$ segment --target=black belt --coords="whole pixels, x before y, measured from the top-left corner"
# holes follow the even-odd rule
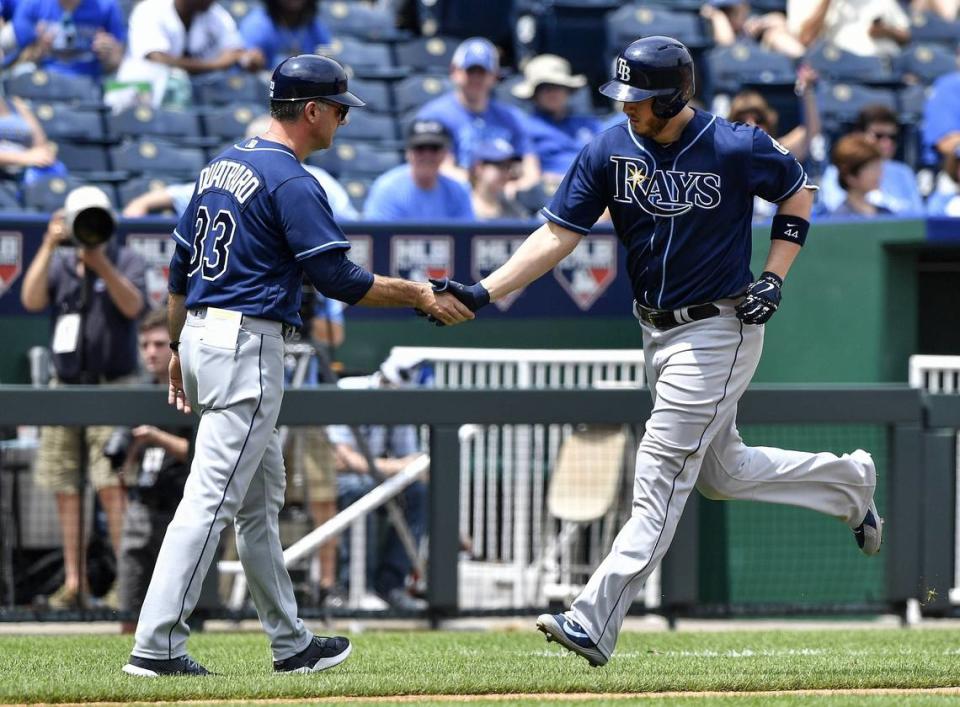
[[[278,322],[281,326],[281,335],[286,340],[292,337],[297,332],[297,328],[293,325],[283,322]],[[188,310],[188,313],[198,318],[203,319],[207,313],[207,307],[202,307]],[[241,314],[241,325],[244,318],[245,318],[251,315]]]
[[[720,314],[720,309],[717,305],[710,303],[686,307],[675,310],[660,310],[645,307],[634,302],[634,314],[640,320],[657,329],[666,330],[684,324],[711,318]]]

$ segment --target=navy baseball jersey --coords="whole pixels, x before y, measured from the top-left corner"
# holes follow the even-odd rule
[[[635,298],[641,305],[661,309],[673,309],[739,295],[753,279],[749,267],[751,252],[751,223],[754,195],[775,203],[786,199],[806,184],[804,169],[789,152],[759,128],[730,122],[698,109],[677,141],[666,147],[635,134],[627,121],[607,129],[582,149],[548,206],[542,210],[547,219],[585,236],[604,210],[609,208],[616,233],[627,250],[627,266]]]
[[[305,170],[293,152],[284,145],[254,137],[225,150],[200,172],[193,197],[173,233],[178,248],[186,250],[187,272],[186,309],[210,306],[299,326],[303,260],[337,249],[349,249],[349,242],[334,219],[325,193],[314,177]]]

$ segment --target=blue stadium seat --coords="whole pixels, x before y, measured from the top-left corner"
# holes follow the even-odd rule
[[[332,58],[352,70],[353,74],[359,76],[377,76],[383,74],[391,74],[395,71],[390,44],[364,41],[350,36],[335,37],[330,44],[320,47],[319,52]]]
[[[72,173],[81,173],[104,172],[111,170],[106,149],[99,145],[80,144],[61,140],[58,144],[57,157],[68,169]]]
[[[448,77],[432,76],[413,76],[395,84],[394,89],[396,104],[396,112],[403,113],[417,109],[427,102],[453,89],[451,81]]]
[[[752,42],[741,42],[731,46],[714,48],[706,53],[706,68],[714,92],[734,94],[739,91],[742,83],[761,84],[794,84],[796,76],[796,70],[791,59],[783,55],[771,52]]]
[[[223,73],[217,72],[192,78],[195,99],[199,104],[214,105],[221,105],[242,102],[255,103],[266,106],[269,95],[268,85],[254,75],[242,73]]]
[[[118,190],[119,203],[121,207],[125,207],[136,197],[147,192],[162,189],[169,185],[182,183],[183,180],[160,177],[143,177],[128,180],[118,186]]]
[[[95,109],[85,108],[62,103],[44,102],[33,102],[33,112],[48,137],[53,141],[62,140],[87,141],[95,142],[105,140],[105,134],[101,111]]]
[[[202,115],[202,121],[204,125],[204,135],[211,137],[215,137],[222,141],[240,140],[244,135],[248,125],[253,119],[267,113],[266,105],[244,104],[235,104],[220,107],[212,107],[204,111]]]
[[[691,48],[703,48],[711,43],[705,34],[703,18],[694,13],[670,11],[662,8],[636,5],[627,5],[608,15],[606,19],[608,34],[607,55],[612,57],[633,41],[641,37],[651,35],[663,35],[675,38]]]
[[[367,143],[339,141],[330,149],[316,153],[307,158],[307,163],[318,166],[338,177],[346,174],[372,178],[403,162],[403,156],[399,150],[391,150]]]
[[[911,75],[924,84],[931,84],[937,77],[958,70],[957,53],[941,45],[933,43],[925,44],[918,44],[914,43],[904,48],[901,54],[896,60],[895,64],[900,75]]]
[[[424,37],[396,44],[397,65],[411,68],[417,71],[429,72],[446,75],[448,73],[453,53],[461,40],[453,38],[435,37]]]
[[[49,213],[62,207],[68,192],[85,183],[81,179],[74,177],[53,177],[39,180],[27,185],[23,189],[23,206],[29,210]]]
[[[341,134],[346,140],[356,140],[390,142],[399,140],[400,136],[397,122],[392,115],[380,115],[364,110],[355,110],[350,113],[348,124],[338,129],[338,139]]]
[[[227,0],[224,2],[220,3],[230,14],[238,24],[254,9],[259,7],[263,4],[255,0]]]
[[[896,111],[897,103],[894,91],[889,89],[870,88],[866,86],[855,84],[821,82],[817,88],[817,98],[822,120],[827,132],[837,132],[842,126],[854,123],[858,113],[863,107],[873,104],[882,104]]]
[[[159,141],[141,140],[127,142],[111,149],[111,157],[114,168],[132,174],[166,175],[187,180],[194,180],[207,161],[204,151],[198,148],[181,147]]]
[[[154,109],[147,106],[138,106],[107,117],[108,136],[115,141],[125,137],[155,136],[175,141],[185,138],[196,138],[201,136],[200,122],[198,114],[190,110],[170,109]]]
[[[699,11],[703,4],[705,4],[705,0],[648,0],[645,4],[659,6],[672,11],[687,12],[695,13]]]
[[[24,208],[19,199],[18,194],[18,188],[16,182],[6,181],[0,181],[0,212],[18,212],[23,210]]]
[[[829,44],[822,43],[808,50],[804,60],[818,72],[821,78],[831,81],[865,83],[895,84],[900,82],[898,77],[893,73],[889,64],[885,59],[872,56],[862,56],[850,53]]]
[[[334,36],[348,35],[371,40],[381,40],[396,37],[398,33],[395,27],[395,20],[391,11],[387,9],[369,6],[362,3],[339,0],[326,0],[320,4],[320,17],[330,29]]]
[[[960,40],[960,21],[947,21],[935,13],[925,13],[912,13],[910,18],[911,22],[911,41],[919,43],[937,43],[942,44],[952,49],[956,49]]]
[[[389,83],[385,80],[363,79],[357,79],[349,80],[349,90],[368,104],[359,110],[381,113],[389,113],[394,112],[395,105],[392,99]]]
[[[99,85],[89,78],[81,75],[67,75],[39,70],[18,75],[7,80],[5,86],[7,95],[14,95],[25,99],[52,102],[65,102],[89,104],[101,104],[101,93]]]
[[[366,198],[374,178],[346,175],[341,177],[340,181],[347,193],[353,206],[362,214]]]

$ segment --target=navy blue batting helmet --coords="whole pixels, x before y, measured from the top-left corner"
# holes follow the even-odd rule
[[[304,54],[291,57],[280,63],[274,71],[270,85],[270,101],[296,101],[314,99],[319,99],[353,107],[361,107],[366,103],[348,91],[348,77],[343,67],[336,61],[327,57],[311,54]]]
[[[653,113],[658,117],[667,119],[677,115],[692,97],[695,91],[693,61],[687,48],[678,40],[663,36],[650,36],[632,42],[616,58],[613,68],[614,79],[600,86],[600,92],[607,97],[624,102],[637,102],[653,98]]]

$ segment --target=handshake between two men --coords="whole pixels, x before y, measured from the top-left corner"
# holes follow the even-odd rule
[[[434,293],[439,294],[445,293],[452,296],[471,311],[475,312],[490,303],[490,294],[482,284],[465,285],[454,280],[445,277],[440,279],[429,279]],[[445,326],[444,322],[429,314],[424,313],[421,309],[416,309],[417,314],[426,318],[437,326]],[[460,323],[459,321],[452,324]]]

